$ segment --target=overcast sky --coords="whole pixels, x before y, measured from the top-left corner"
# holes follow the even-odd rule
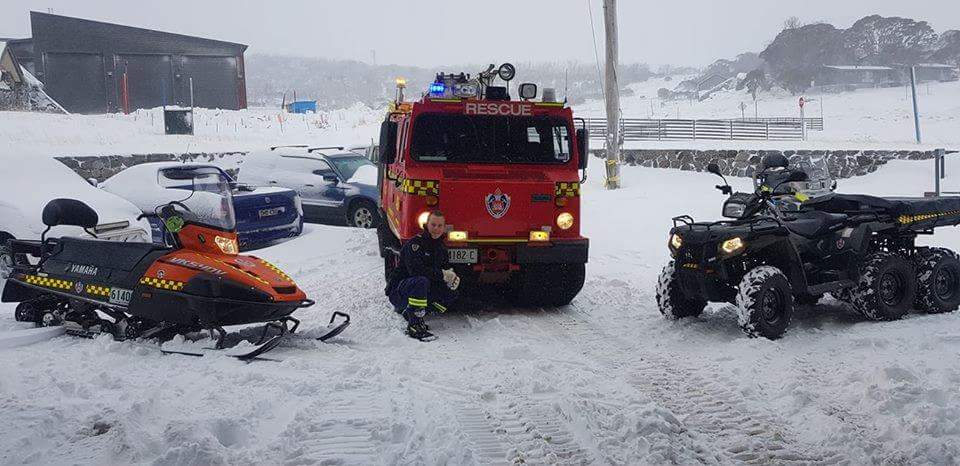
[[[248,44],[248,53],[267,53],[371,61],[375,50],[377,64],[436,66],[453,63],[595,60],[588,12],[592,9],[601,56],[603,43],[602,0],[488,0],[484,1],[368,0],[261,1],[241,0],[166,0],[158,3],[121,0],[19,0],[7,2],[0,17],[0,37],[29,37],[29,11],[33,10],[174,32]],[[718,58],[728,58],[744,51],[758,51],[777,34],[787,16],[798,16],[802,22],[825,21],[844,28],[865,15],[904,16],[930,22],[937,32],[960,28],[960,0],[816,0],[794,1],[772,0],[656,0],[618,0],[621,62],[632,63],[705,65]]]

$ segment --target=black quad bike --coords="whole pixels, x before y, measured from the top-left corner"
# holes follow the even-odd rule
[[[700,224],[688,216],[675,217],[668,244],[673,259],[665,266],[658,281],[657,298],[660,312],[671,320],[700,315],[708,302],[727,302],[737,305],[740,328],[749,335],[775,339],[785,334],[795,304],[816,304],[826,292],[851,306],[870,320],[897,320],[914,308],[929,313],[951,312],[960,307],[960,256],[948,249],[916,246],[917,235],[931,235],[936,227],[960,224],[960,197],[912,198],[884,198],[833,193],[836,183],[825,178],[813,179],[810,167],[791,167],[784,156],[766,156],[754,179],[755,193],[734,193],[727,182],[716,187],[729,197],[723,207],[723,216],[731,220]],[[718,166],[710,163],[707,170],[723,178]]]

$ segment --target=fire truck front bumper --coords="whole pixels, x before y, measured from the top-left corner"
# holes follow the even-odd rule
[[[528,243],[518,245],[516,252],[516,262],[519,264],[583,264],[588,262],[589,239],[577,239],[577,240],[559,241],[555,241],[548,245],[531,245]]]

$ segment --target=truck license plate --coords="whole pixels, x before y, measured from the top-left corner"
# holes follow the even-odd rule
[[[277,215],[285,211],[285,207],[275,207],[277,208],[264,209],[257,211],[260,218],[268,217]]]
[[[478,262],[478,249],[448,249],[449,259],[449,263],[468,264],[474,264]]]

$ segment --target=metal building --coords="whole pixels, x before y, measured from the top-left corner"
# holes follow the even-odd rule
[[[168,105],[191,106],[191,80],[192,84],[193,105],[206,108],[241,109],[247,105],[243,55],[246,45],[37,12],[31,12],[32,40],[17,44],[23,52],[29,52],[31,56],[18,57],[27,69],[32,68],[37,78],[41,80],[47,93],[71,113],[107,113]]]

